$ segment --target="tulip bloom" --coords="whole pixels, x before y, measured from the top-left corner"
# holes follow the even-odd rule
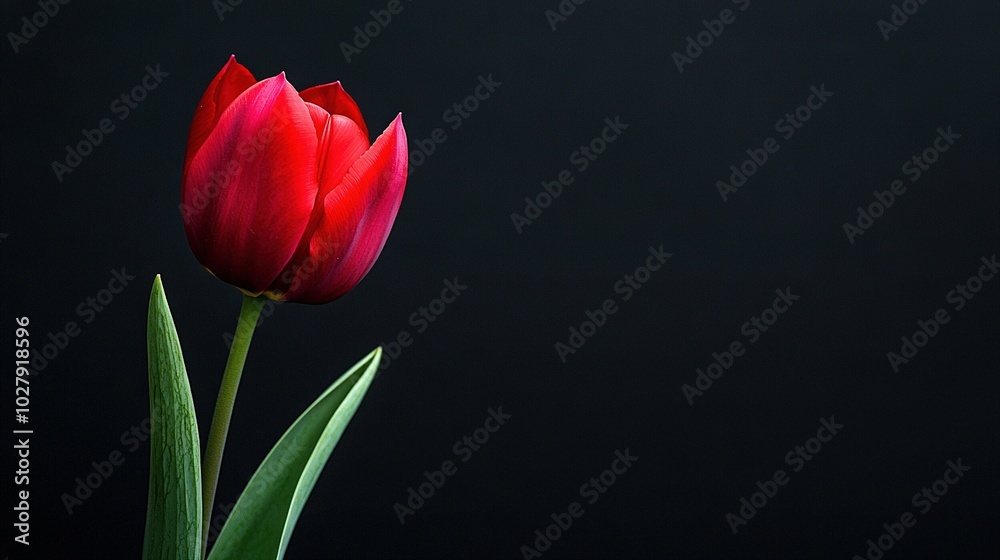
[[[187,239],[198,261],[214,275],[251,296],[265,295],[277,300],[316,304],[329,302],[348,292],[366,275],[381,252],[400,205],[407,174],[407,142],[400,114],[371,145],[368,130],[356,103],[337,82],[297,91],[282,74],[259,81],[232,56],[204,92],[190,128],[182,180],[181,205]]]

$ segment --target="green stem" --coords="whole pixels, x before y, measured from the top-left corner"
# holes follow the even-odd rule
[[[218,479],[224,449],[237,391],[248,351],[262,306],[262,299],[244,295],[239,318],[220,388],[202,464],[203,492],[203,517],[202,558],[206,556],[209,531]]]

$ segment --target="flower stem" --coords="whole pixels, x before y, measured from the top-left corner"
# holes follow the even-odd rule
[[[238,387],[248,351],[263,303],[262,299],[244,295],[239,318],[220,388],[202,464],[203,494],[203,517],[202,558],[207,552],[208,537],[222,457]]]

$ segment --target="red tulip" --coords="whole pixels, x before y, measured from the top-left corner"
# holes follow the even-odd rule
[[[358,106],[337,81],[298,92],[282,74],[259,81],[232,56],[203,94],[189,133],[182,181],[181,204],[187,238],[198,261],[214,275],[252,296],[263,294],[273,299],[306,303],[327,303],[345,294],[365,276],[381,252],[400,205],[407,174],[407,142],[400,114],[372,144]]]

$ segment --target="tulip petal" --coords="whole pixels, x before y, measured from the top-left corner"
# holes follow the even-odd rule
[[[238,96],[223,113],[202,146],[193,157],[182,187],[182,208],[185,212],[185,228],[189,242],[199,261],[216,276],[250,294],[259,294],[266,289],[286,265],[300,242],[315,204],[318,185],[316,174],[318,140],[313,122],[305,103],[282,74],[257,83]]]
[[[224,111],[237,97],[257,81],[249,70],[236,61],[235,55],[231,55],[229,60],[211,82],[202,97],[195,113],[189,134],[184,168],[186,172],[192,158],[210,134]]]
[[[400,205],[407,175],[407,143],[401,115],[396,118],[371,147],[351,168],[339,186],[328,193],[323,201],[323,216],[309,242],[309,258],[294,268],[294,280],[281,299],[305,303],[326,303],[342,296],[357,284],[369,271],[382,250]]]
[[[348,117],[356,123],[364,133],[365,139],[369,139],[369,133],[361,112],[357,104],[353,99],[343,88],[339,81],[331,83],[312,87],[302,91],[300,95],[304,101],[320,106],[332,115],[342,115]]]
[[[310,241],[324,215],[325,206],[323,202],[328,194],[339,185],[348,171],[370,147],[366,136],[353,120],[342,115],[331,115],[322,107],[306,102],[319,136],[318,159],[318,173],[319,189],[309,224],[295,253],[278,280],[270,288],[271,295],[280,294],[286,291],[296,272],[310,258]]]
[[[326,110],[312,103],[306,102],[307,109],[309,110],[310,115],[316,130],[317,140],[322,146],[322,139],[324,135],[330,115]],[[320,147],[320,151],[322,152],[322,147]]]
[[[318,169],[319,191],[317,195],[317,201],[321,201],[335,188],[340,185],[344,177],[350,169],[365,153],[370,147],[367,135],[353,120],[342,115],[333,114],[329,116],[321,136],[318,154]]]

